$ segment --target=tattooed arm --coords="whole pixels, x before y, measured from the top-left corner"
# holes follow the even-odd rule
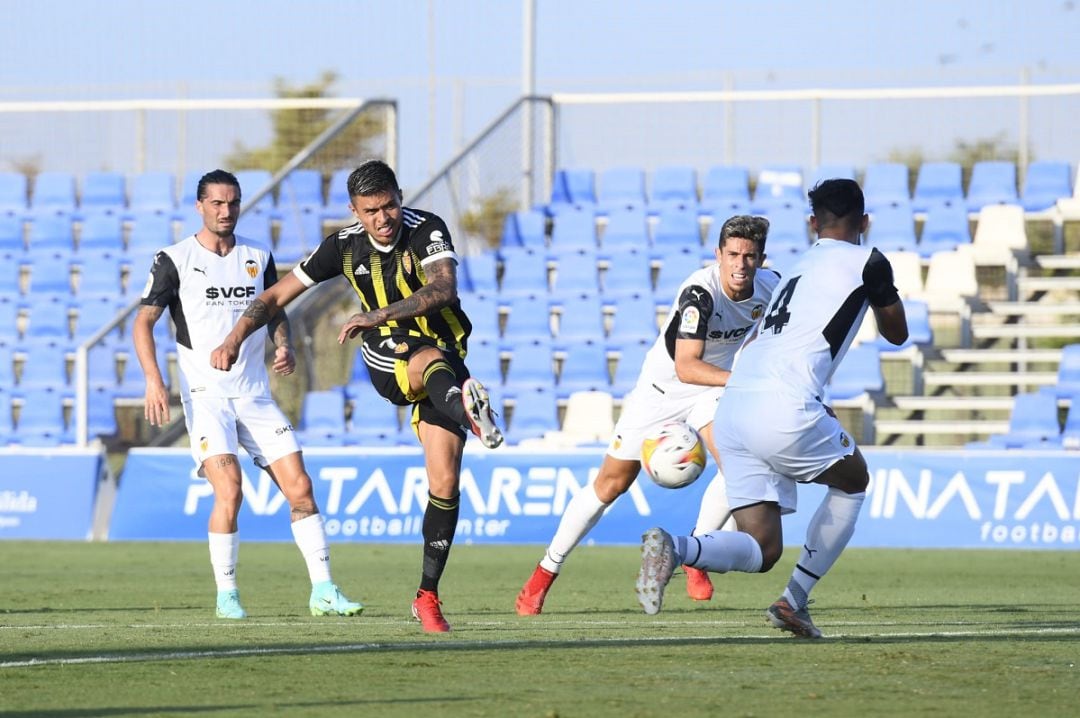
[[[283,346],[289,347],[289,326],[283,310],[293,299],[301,294],[306,288],[302,282],[290,272],[263,292],[250,304],[222,344],[211,353],[211,364],[214,368],[225,371],[229,370],[237,359],[241,345],[245,339],[262,326],[269,326],[274,343],[279,349]],[[278,353],[276,353],[274,368],[279,371]]]
[[[343,326],[338,338],[339,344],[357,336],[360,332],[392,321],[428,315],[449,304],[457,298],[456,262],[450,258],[432,262],[424,267],[427,278],[427,283],[410,296],[381,308],[352,315]]]

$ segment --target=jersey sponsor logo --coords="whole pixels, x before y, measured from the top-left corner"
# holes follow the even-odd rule
[[[371,273],[366,266],[362,265],[354,269],[354,275],[359,276],[365,275],[369,275]]]
[[[696,307],[690,306],[683,310],[680,323],[679,331],[683,333],[690,333],[696,331],[698,327],[700,319],[700,315],[699,311]],[[689,291],[693,293],[694,289]]]
[[[752,329],[754,325],[748,325],[748,326],[727,330],[717,330],[711,331],[708,335],[710,339],[722,339],[727,340],[740,338],[744,336]]]
[[[428,256],[430,256],[443,252],[449,251],[449,247],[440,230],[434,230],[429,236],[429,241],[426,250]]]
[[[290,432],[294,432],[294,427],[290,424],[285,425],[274,430],[275,435],[280,436]]]
[[[245,269],[249,277],[253,279],[258,275],[258,264],[253,260],[248,259],[245,263]]]
[[[255,296],[255,286],[235,286],[233,287],[211,287],[207,288],[205,294],[207,299],[231,299],[246,298]]]

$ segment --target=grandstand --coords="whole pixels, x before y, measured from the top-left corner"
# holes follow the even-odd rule
[[[478,192],[514,192],[520,176],[486,156],[514,143],[542,155],[525,131],[524,115],[553,118],[551,99],[529,97],[514,104],[439,174],[405,201],[445,214],[459,247],[462,301],[476,325],[471,352],[508,425],[510,440],[537,447],[596,443],[597,436],[575,429],[575,405],[603,412],[599,426],[612,422],[679,283],[689,271],[712,262],[717,225],[733,213],[758,212],[771,218],[768,265],[781,271],[810,244],[805,191],[820,178],[843,175],[863,182],[872,219],[866,241],[890,255],[912,326],[912,340],[899,349],[883,345],[868,322],[856,339],[866,376],[845,369],[831,395],[845,422],[862,444],[956,446],[977,445],[1007,433],[1017,395],[1054,392],[1061,428],[1066,424],[1072,393],[1057,390],[1064,348],[1080,341],[1074,321],[1080,310],[1077,250],[1069,226],[1080,221],[1080,193],[1069,157],[1019,164],[1008,160],[978,161],[967,172],[956,162],[846,164],[792,163],[587,167],[559,166],[555,156],[545,157],[527,191],[487,222],[502,232],[467,231],[458,208],[474,206]],[[80,442],[79,409],[85,405],[88,435],[114,447],[172,442],[182,431],[155,432],[141,422],[142,377],[129,347],[124,314],[132,309],[152,250],[195,229],[191,206],[197,173],[93,171],[81,175],[55,170],[32,176],[0,171],[0,249],[10,261],[0,286],[0,348],[12,420],[0,423],[0,440],[14,445],[43,446]],[[341,191],[348,164],[327,170],[326,138],[317,138],[277,171],[239,170],[246,200],[238,232],[272,244],[280,265],[293,264],[346,219]],[[355,358],[337,351],[320,351],[320,338],[352,300],[339,288],[312,292],[292,316],[306,338],[305,380],[276,387],[300,427],[318,426],[333,417],[306,417],[304,406],[331,407],[304,394],[335,391],[343,397],[342,417],[317,443],[334,445],[411,445],[400,416],[359,410]],[[61,408],[28,430],[22,412],[40,389]],[[174,377],[171,334],[159,324],[160,361]],[[396,138],[386,138],[385,150],[396,149]],[[579,391],[599,400],[573,400]]]

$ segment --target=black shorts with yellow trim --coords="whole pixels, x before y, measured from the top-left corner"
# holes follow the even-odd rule
[[[419,421],[449,430],[464,439],[466,435],[465,429],[435,408],[425,390],[414,393],[410,391],[407,369],[409,358],[418,351],[431,347],[439,349],[445,359],[455,372],[459,384],[471,376],[464,362],[455,352],[444,349],[428,338],[411,337],[374,337],[369,341],[364,341],[361,346],[361,355],[368,368],[372,384],[381,396],[397,406],[413,406],[410,422],[415,433]]]

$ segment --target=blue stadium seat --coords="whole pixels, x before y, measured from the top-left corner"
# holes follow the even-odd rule
[[[118,426],[115,409],[115,393],[104,387],[92,387],[88,390],[87,405],[87,434],[89,438],[114,436],[118,431]],[[71,426],[72,432],[75,426]]]
[[[6,446],[12,441],[14,432],[13,407],[10,392],[7,385],[0,384],[0,447]]]
[[[564,251],[557,254],[553,293],[560,294],[586,292],[594,293],[599,291],[599,283],[598,256],[595,249],[580,249],[572,251]]]
[[[126,352],[126,357],[122,364],[120,383],[115,392],[116,398],[132,400],[144,398],[146,389],[145,376],[135,353],[132,349]],[[175,344],[168,329],[171,322],[160,319],[155,326],[154,332],[156,343],[155,350],[157,363],[162,376],[168,385],[169,379],[167,355],[170,347]]]
[[[614,345],[641,340],[653,341],[658,333],[656,304],[650,292],[620,296],[611,303],[614,313],[609,341]]]
[[[664,166],[654,170],[651,177],[651,185],[648,201],[648,210],[650,214],[656,215],[669,206],[689,208],[697,212],[699,203],[696,173],[693,167],[685,166]]]
[[[502,246],[530,247],[542,250],[546,245],[546,216],[542,211],[533,209],[508,213],[504,221],[504,227],[501,242]]]
[[[308,207],[298,209],[288,208],[279,210],[280,215],[278,239],[273,251],[276,262],[282,264],[295,264],[312,252],[323,241],[322,216],[318,210]],[[242,218],[244,223],[258,221],[259,213],[248,213]]]
[[[767,215],[776,205],[788,205],[798,207],[805,210],[807,206],[807,199],[805,195],[802,169],[794,165],[772,165],[764,167],[759,173],[756,188],[751,206],[753,213]]]
[[[868,165],[866,169],[863,186],[866,208],[867,212],[873,212],[881,206],[892,204],[911,204],[911,198],[909,184],[909,168],[902,163],[883,162]]]
[[[28,182],[25,174],[18,172],[0,172],[0,215],[8,214],[20,217],[25,216],[28,210]]]
[[[472,330],[469,342],[471,347],[474,340],[483,340],[498,341],[501,334],[499,306],[495,294],[486,292],[470,292],[459,292],[459,300],[472,325]]]
[[[645,251],[649,245],[648,223],[645,210],[641,207],[618,207],[609,212],[601,238],[602,251],[605,255],[617,253],[626,250],[636,250]]]
[[[171,217],[155,213],[139,213],[133,217],[132,224],[128,237],[124,258],[129,265],[134,276],[142,276],[149,270],[153,256],[156,252],[173,243],[174,233]]]
[[[881,353],[891,353],[905,350],[913,346],[925,347],[933,344],[933,334],[929,314],[929,305],[925,301],[913,299],[903,299],[908,328],[908,339],[902,344],[898,346],[890,343],[883,337],[877,336],[873,344]],[[874,321],[871,317],[868,321]]]
[[[603,307],[595,288],[591,291],[560,295],[556,305],[560,308],[555,344],[559,347],[571,351],[576,351],[575,347],[580,342],[604,337]]]
[[[17,261],[13,261],[7,257],[3,257],[0,263],[0,297],[10,300],[17,299],[21,293],[20,279],[21,271],[21,266]]]
[[[523,295],[546,294],[549,290],[547,259],[543,253],[526,248],[513,248],[507,247],[498,251],[503,265],[499,294],[504,297],[514,297]]]
[[[289,173],[280,184],[278,196],[278,209],[282,212],[299,209],[305,209],[313,211],[321,216],[325,208],[325,202],[323,198],[323,180],[322,173],[313,169],[296,169]]]
[[[12,345],[22,339],[18,324],[18,319],[21,313],[21,308],[19,302],[19,297],[0,295],[0,345]],[[0,386],[5,384],[0,380]]]
[[[517,444],[524,440],[541,438],[547,431],[558,431],[557,406],[555,394],[549,387],[533,386],[518,391],[514,397],[514,405],[506,435],[508,444]]]
[[[85,214],[80,224],[77,252],[81,255],[100,253],[118,254],[124,251],[123,228],[123,220],[119,214],[103,212],[91,212]]]
[[[597,230],[595,216],[590,210],[585,209],[579,210],[567,209],[554,217],[551,238],[551,252],[558,252],[573,249],[590,249],[595,250],[597,246]]]
[[[27,255],[25,261],[30,271],[28,299],[32,304],[41,301],[63,300],[70,301],[73,293],[71,268],[67,256]]]
[[[179,223],[180,229],[178,237],[181,239],[186,238],[198,232],[203,226],[204,222],[202,217],[197,211],[194,206],[186,207],[180,206],[174,216],[174,220]],[[240,219],[241,224],[246,219],[250,220],[254,213],[249,215],[245,215]]]
[[[347,401],[353,402],[366,391],[365,385],[370,386],[370,371],[363,359],[363,354],[362,347],[358,347],[354,352],[348,380],[344,388],[345,395]]]
[[[14,356],[14,346],[0,341],[0,390],[7,392],[15,385]],[[10,401],[10,395],[6,394],[0,395],[4,399]],[[4,411],[3,405],[0,405],[0,414]],[[9,404],[7,408],[11,408]]]
[[[482,339],[474,337],[469,338],[466,362],[471,376],[475,377],[489,388],[502,386],[503,380],[501,350],[497,339]]]
[[[99,344],[90,348],[87,354],[87,377],[88,385],[91,390],[103,389],[108,391],[111,398],[115,398],[114,394],[120,387],[120,378],[118,370],[118,363],[115,351],[110,345]]]
[[[108,171],[87,172],[83,178],[79,209],[80,216],[84,216],[88,212],[105,212],[117,214],[121,214],[125,211],[127,204],[126,181],[123,173]]]
[[[654,258],[660,258],[672,251],[688,251],[699,252],[701,247],[701,231],[696,208],[683,206],[669,205],[660,208],[653,234],[651,254]]]
[[[994,204],[1018,204],[1018,199],[1015,163],[1010,161],[978,161],[973,164],[967,195],[967,207],[970,212],[978,212],[983,206]]]
[[[88,298],[105,295],[113,299],[123,295],[123,285],[121,281],[121,261],[120,256],[106,253],[84,254],[77,256],[75,265],[78,269],[77,296],[80,301]]]
[[[504,384],[506,396],[516,397],[518,393],[537,387],[549,389],[555,385],[555,377],[553,361],[551,338],[540,336],[532,338],[524,338],[508,333],[507,349],[511,355]]]
[[[18,256],[20,257],[26,252],[24,222],[23,216],[11,214],[0,214],[0,256],[7,258]]]
[[[185,172],[182,182],[179,201],[177,205],[177,212],[181,211],[185,209],[193,208],[197,198],[197,190],[198,182],[205,173],[199,170]]]
[[[964,204],[964,194],[962,184],[962,170],[959,163],[950,161],[926,162],[921,165],[918,174],[912,200],[912,205],[915,212],[925,212],[933,202],[947,201],[960,204]]]
[[[618,352],[618,357],[611,387],[609,391],[619,400],[635,386],[647,353],[656,339],[646,339],[642,338],[623,342],[617,344],[613,343],[613,348]]]
[[[134,175],[131,179],[131,185],[129,209],[129,218],[146,213],[154,213],[174,215],[178,208],[176,197],[175,177],[171,172],[159,171],[149,171]],[[194,204],[194,193],[195,187],[193,185],[190,207]],[[199,176],[195,178],[195,186],[198,180]]]
[[[645,189],[645,175],[643,169],[636,167],[615,167],[602,171],[599,180],[599,188],[597,196],[597,214],[606,214],[616,207],[647,206],[647,199]]]
[[[300,422],[300,426],[297,432],[301,444],[307,446],[342,446],[345,442],[346,427],[345,416],[345,395],[341,386],[333,389],[307,392],[303,398]],[[365,405],[362,411],[366,411],[370,408]]]
[[[834,164],[822,164],[815,168],[807,177],[805,191],[809,191],[820,182],[827,179],[834,179],[838,178],[856,180],[856,174],[854,166],[847,164],[832,163]]]
[[[485,251],[478,254],[467,256],[460,259],[462,263],[458,270],[460,284],[463,289],[481,293],[498,293],[497,269],[498,257],[493,251]]]
[[[27,252],[35,258],[47,257],[54,259],[58,258],[67,261],[75,250],[73,226],[73,221],[71,215],[65,214],[45,214],[34,215],[30,224],[27,240]]]
[[[26,358],[23,363],[17,389],[19,394],[31,393],[41,389],[51,389],[63,394],[68,388],[68,380],[65,353],[59,345],[53,344],[35,343],[25,347]]]
[[[688,276],[692,272],[702,267],[700,253],[696,251],[688,252],[673,251],[664,254],[661,258],[661,264],[654,293],[654,297],[657,303],[668,305],[674,300],[677,289]]]
[[[1070,198],[1073,194],[1071,170],[1069,162],[1051,161],[1035,161],[1028,166],[1024,179],[1021,204],[1026,211],[1042,211],[1054,207],[1058,199]]]
[[[846,355],[835,371],[826,389],[829,401],[851,399],[864,393],[881,391],[884,387],[884,378],[882,372],[880,354],[875,345],[862,344],[850,347]]]
[[[1080,343],[1063,346],[1059,364],[1056,384],[1052,387],[1047,387],[1045,392],[1050,393],[1059,398],[1072,397],[1080,397]]]
[[[341,393],[337,388],[326,392],[309,392],[305,398],[304,411],[309,411],[308,397],[312,402],[311,410],[317,413],[325,427],[314,429],[322,435],[315,440],[325,441],[324,446],[350,445],[369,446],[392,446],[397,444],[401,430],[398,407],[385,400],[367,380],[355,387],[357,393],[348,398],[352,403],[352,413],[349,422],[344,424],[344,402],[341,403],[342,425],[337,423],[337,405]]]
[[[1061,436],[1061,447],[1070,450],[1080,449],[1080,395],[1073,395],[1070,399],[1069,408],[1065,420]]]
[[[20,391],[22,402],[19,412],[19,418],[12,437],[13,441],[21,446],[42,447],[51,447],[74,442],[74,437],[67,429],[64,419],[63,393],[57,389],[39,388],[31,391]]]
[[[748,213],[750,205],[749,171],[746,167],[731,165],[713,166],[707,171],[703,184],[700,212],[713,217],[714,223],[734,215]]]
[[[594,339],[585,339],[576,342],[566,351],[559,376],[559,380],[555,391],[557,399],[567,399],[571,393],[581,391],[610,391],[610,376],[606,349],[601,341]]]
[[[51,171],[38,173],[34,181],[30,212],[35,215],[51,213],[62,213],[70,215],[75,213],[77,207],[76,198],[76,184],[74,175],[69,172]]]
[[[268,170],[249,170],[240,170],[234,173],[240,185],[243,206],[247,206],[249,198],[254,198],[257,193],[271,183],[272,175]],[[276,216],[276,202],[272,190],[260,199],[250,211],[261,212]]]
[[[514,342],[538,339],[549,341],[552,335],[551,328],[551,317],[547,294],[534,294],[532,295],[519,295],[512,298],[508,304],[509,313],[504,330],[504,335],[508,341]]]
[[[1056,448],[1062,444],[1062,430],[1058,417],[1057,399],[1051,395],[1040,392],[1015,395],[1007,433],[1002,435],[991,435],[985,444],[990,448],[1010,449],[1015,448]]]
[[[801,205],[778,205],[770,207],[767,217],[770,223],[766,242],[766,255],[773,255],[787,253],[800,253],[806,250],[810,245],[808,230],[808,214],[806,208]]]
[[[348,192],[347,180],[353,169],[349,168],[334,171],[327,189],[328,195],[323,216],[325,220],[340,220],[352,217],[349,207],[350,199]]]
[[[602,275],[602,294],[607,298],[643,293],[652,295],[652,276],[651,260],[644,248],[632,251],[622,251],[607,256],[607,266]]]
[[[962,245],[970,245],[972,241],[968,212],[965,204],[957,201],[948,202],[940,201],[928,202],[925,208],[926,217],[918,244],[918,253],[926,260],[937,251],[952,251]]]
[[[868,241],[871,246],[884,253],[895,251],[917,251],[917,241],[914,218],[912,208],[908,202],[901,204],[884,204],[877,207],[872,214],[869,229]]]
[[[240,236],[263,244],[274,249],[272,226],[272,220],[268,215],[254,212],[250,212],[240,217],[235,230]],[[278,260],[277,256],[278,252],[274,250],[275,260],[280,263],[284,260]]]
[[[556,171],[553,181],[551,199],[547,209],[548,213],[554,216],[568,209],[586,210],[594,213],[596,206],[595,175],[592,169],[567,169],[563,168]]]

